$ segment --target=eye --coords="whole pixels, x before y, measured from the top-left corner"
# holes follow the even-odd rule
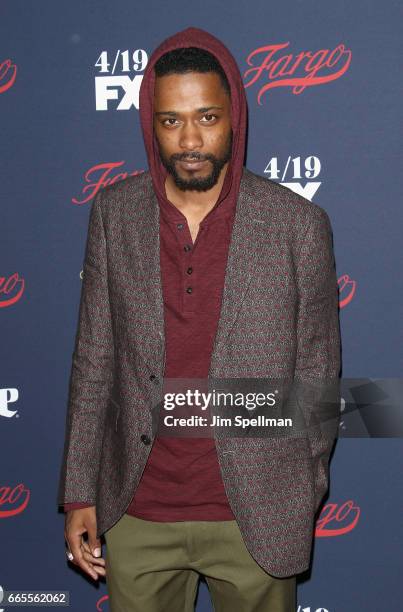
[[[163,120],[162,124],[165,125],[175,125],[172,123],[166,123],[171,121],[175,122],[176,120],[176,119],[171,117],[169,118],[168,118],[164,120]]]
[[[202,117],[204,118],[208,118],[208,120],[204,122],[207,123],[211,123],[214,122],[210,119],[214,119],[213,120],[217,118],[217,115],[212,114],[208,113],[207,113]]]

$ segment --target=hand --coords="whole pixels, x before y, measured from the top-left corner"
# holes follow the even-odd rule
[[[100,540],[96,538],[96,515],[95,506],[89,507],[71,510],[66,513],[64,535],[69,549],[73,556],[71,562],[78,566],[88,574],[96,581],[100,575],[106,576],[105,561],[101,556],[102,552]],[[88,541],[84,541],[83,534],[88,532]],[[95,556],[96,548],[99,552],[99,557]]]

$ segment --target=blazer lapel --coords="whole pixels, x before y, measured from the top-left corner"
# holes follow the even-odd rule
[[[262,217],[260,208],[254,206],[255,200],[252,187],[253,176],[244,166],[240,187],[228,255],[226,274],[224,284],[221,308],[211,361],[213,363],[221,345],[226,342],[227,337],[235,323],[243,301],[252,281],[253,275],[256,268],[264,255],[264,245],[267,240],[267,219]]]
[[[148,304],[148,308],[142,310],[141,323],[147,331],[146,345],[144,349],[144,359],[149,363],[150,355],[155,356],[155,367],[158,371],[159,356],[164,353],[165,338],[164,333],[164,311],[161,276],[160,253],[159,203],[152,186],[151,175],[146,183],[147,188],[141,200],[137,200],[133,208],[135,212],[133,220],[136,229],[132,234],[134,238],[133,250],[135,257],[135,264],[139,269],[139,276],[141,284],[139,290],[146,296],[144,300]]]

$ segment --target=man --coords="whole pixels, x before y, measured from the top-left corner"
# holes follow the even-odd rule
[[[150,170],[101,190],[91,207],[77,337],[73,357],[65,448],[58,500],[66,510],[65,536],[70,559],[95,579],[105,574],[113,612],[192,611],[200,575],[205,576],[216,610],[289,612],[296,607],[296,574],[308,569],[315,514],[328,486],[328,464],[338,413],[338,402],[330,403],[331,436],[323,433],[320,413],[324,392],[338,382],[340,359],[337,287],[329,218],[324,210],[288,189],[251,172],[244,167],[247,107],[242,79],[233,56],[219,40],[201,29],[191,27],[167,39],[152,53],[140,88],[140,117]],[[164,436],[155,431],[155,418],[162,416],[161,400],[169,383],[177,379],[202,380],[211,379],[292,379],[301,386],[300,408],[310,427],[297,437],[204,435],[199,427],[195,434]],[[106,538],[106,561],[101,556],[101,534]]]

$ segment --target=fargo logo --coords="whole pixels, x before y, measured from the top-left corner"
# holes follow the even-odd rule
[[[20,300],[24,291],[25,285],[25,281],[22,277],[21,279],[16,271],[15,273],[8,277],[0,277],[0,308],[8,307],[14,304]]]
[[[103,187],[113,184],[130,176],[134,176],[143,172],[143,170],[136,170],[130,173],[126,171],[122,172],[114,172],[126,162],[121,161],[119,162],[110,162],[98,164],[88,169],[84,176],[84,185],[82,189],[82,199],[72,198],[72,202],[75,204],[84,204],[96,196],[99,190]]]
[[[17,66],[13,63],[12,63],[11,59],[6,59],[0,63],[0,94],[3,93],[12,87],[16,79],[17,71]]]
[[[96,605],[96,610],[100,612],[107,612],[109,609],[108,603],[109,597],[108,595],[103,595],[97,600]]]
[[[0,519],[14,516],[23,512],[27,506],[30,498],[30,491],[22,482],[12,488],[8,486],[0,486]]]
[[[0,417],[13,418],[11,417],[18,416],[18,410],[9,410],[9,405],[14,403],[18,400],[19,396],[18,390],[14,388],[0,388]]]
[[[323,508],[316,523],[315,533],[315,537],[334,537],[343,535],[353,530],[357,525],[360,515],[360,507],[354,504],[353,500],[348,500],[339,506],[335,503],[328,503]]]
[[[111,56],[108,51],[102,51],[95,64],[100,76],[95,76],[95,103],[97,111],[105,111],[109,110],[109,103],[114,101],[113,110],[129,110],[133,107],[139,109],[139,91],[143,75],[137,74],[144,71],[148,62],[148,56],[145,50],[141,49],[137,49],[131,52],[119,50]],[[134,73],[134,78],[130,77],[130,73]],[[115,72],[121,73],[117,76]]]
[[[339,300],[339,305],[340,309],[341,309],[348,305],[352,300],[355,294],[357,282],[351,279],[347,273],[338,278]]]
[[[291,53],[281,53],[290,43],[286,43],[269,45],[260,47],[251,52],[246,59],[247,64],[251,67],[245,71],[243,76],[245,88],[249,87],[259,82],[263,84],[258,91],[257,100],[260,106],[262,97],[269,90],[280,87],[292,87],[292,94],[299,95],[308,87],[325,84],[338,79],[347,71],[351,63],[352,53],[344,44],[339,44],[334,50],[322,49],[315,52],[309,51],[303,51],[295,56]]]

